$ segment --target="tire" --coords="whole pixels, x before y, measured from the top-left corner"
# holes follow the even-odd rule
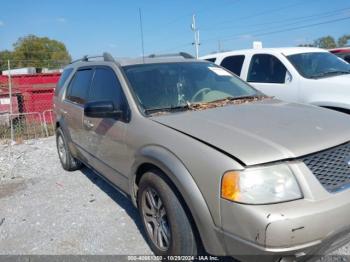
[[[67,141],[61,128],[57,128],[56,133],[56,144],[59,157],[61,164],[63,168],[64,169],[68,171],[74,171],[82,168],[82,163],[78,160],[74,158],[71,154],[68,146]]]
[[[140,215],[146,234],[147,242],[154,253],[158,256],[181,255],[194,256],[198,253],[196,238],[190,222],[179,200],[174,192],[164,178],[163,174],[157,170],[153,170],[146,173],[141,177],[137,199]],[[155,235],[159,236],[156,238],[153,236]]]

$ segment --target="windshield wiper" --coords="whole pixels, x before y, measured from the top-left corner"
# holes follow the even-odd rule
[[[229,96],[224,98],[206,102],[199,102],[193,103],[187,102],[190,109],[206,108],[210,108],[217,107],[217,106],[231,103],[236,103],[232,101],[243,101],[243,102],[247,101],[247,102],[261,99],[268,98],[272,98],[263,94],[261,94],[259,95],[237,96],[238,97]]]
[[[310,77],[312,78],[318,78],[334,75],[346,74],[350,74],[350,70],[337,70],[335,71],[331,71],[323,72],[313,76]]]
[[[175,106],[166,107],[152,108],[145,109],[144,112],[147,114],[152,114],[160,112],[167,112],[178,111],[182,111],[190,109],[188,104],[185,105]]]

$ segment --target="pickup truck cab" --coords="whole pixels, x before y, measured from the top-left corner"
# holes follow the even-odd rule
[[[239,76],[244,80],[251,84],[256,88],[268,95],[274,96],[280,99],[291,102],[307,103],[340,111],[350,113],[350,64],[325,50],[316,48],[295,47],[297,48],[272,48],[252,49],[226,52],[208,55],[201,58],[222,66]]]

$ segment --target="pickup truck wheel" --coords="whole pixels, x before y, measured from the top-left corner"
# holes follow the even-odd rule
[[[168,184],[162,177],[163,176],[158,170],[148,172],[143,175],[139,184],[139,189],[137,198],[139,210],[146,233],[148,243],[154,253],[159,256],[176,255],[197,255],[197,244],[191,224],[181,204],[174,192]]]
[[[68,171],[74,171],[82,168],[82,163],[71,155],[69,148],[64,135],[61,129],[62,128],[57,128],[56,133],[56,141],[57,149],[60,161],[63,168]]]

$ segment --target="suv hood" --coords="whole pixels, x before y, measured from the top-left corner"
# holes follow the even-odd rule
[[[246,165],[254,165],[286,159],[295,158],[322,150],[350,141],[350,116],[345,114],[318,107],[284,102],[277,100],[265,100],[254,103],[234,105],[200,111],[190,111],[150,117],[152,120],[176,130],[217,148],[238,159]]]

